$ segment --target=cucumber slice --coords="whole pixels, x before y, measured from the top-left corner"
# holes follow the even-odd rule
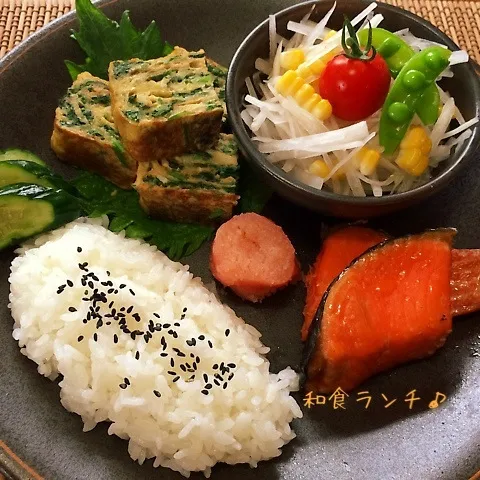
[[[38,185],[26,184],[15,184],[7,187],[0,188],[0,249],[15,244],[32,236],[59,227],[79,217],[82,212],[77,199],[61,189],[50,188]]]
[[[10,148],[0,152],[0,162],[2,161],[17,160],[21,160],[28,161],[36,163],[40,165],[46,166],[45,162],[36,155],[29,151],[15,148]]]
[[[0,188],[6,186],[18,183],[35,184],[47,187],[56,188],[61,188],[74,196],[76,193],[76,189],[62,178],[54,173],[45,166],[30,161],[16,160],[10,160],[8,161],[0,161]]]
[[[36,184],[48,187],[54,187],[54,184],[48,179],[52,178],[52,174],[50,170],[36,163],[29,161],[24,161],[16,160],[14,161],[4,161],[0,162],[0,187],[2,187],[18,183]]]

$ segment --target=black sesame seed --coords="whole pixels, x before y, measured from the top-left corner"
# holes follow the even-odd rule
[[[82,286],[86,287],[85,286],[87,285],[86,280],[87,279],[82,278],[81,281]]]
[[[126,286],[126,284],[120,284],[119,287],[121,289],[125,288]]]
[[[228,337],[230,333],[230,329],[226,329],[225,332],[225,336]]]
[[[98,340],[98,336],[97,333],[94,333],[93,338],[95,342]]]
[[[136,334],[135,332],[131,332],[131,336],[132,340],[135,340]]]
[[[132,312],[134,307],[133,308],[133,304],[132,306],[128,307],[127,312],[129,314]]]
[[[130,292],[132,296],[135,296],[135,292],[131,289],[129,289],[129,293]]]
[[[153,313],[153,314],[156,318],[160,318],[160,315],[157,313]]]
[[[219,369],[218,368],[218,364],[215,364],[211,367],[215,370]]]
[[[208,376],[205,372],[203,375],[203,378],[206,383],[207,381],[208,383]]]
[[[200,363],[200,357],[197,356],[195,360],[197,362],[195,363]]]
[[[173,382],[173,383],[177,382],[180,378],[181,377],[177,376],[172,380]]]
[[[168,328],[172,325],[168,323],[167,323],[165,324],[163,324],[163,328]]]
[[[168,332],[166,332],[170,335],[173,335],[174,331],[175,330],[170,330],[172,329],[168,330]]]
[[[93,289],[94,288],[94,284],[93,281],[89,281],[88,284],[89,288]]]
[[[186,372],[186,369],[185,365],[181,364],[180,367],[180,369],[184,372]]]
[[[209,383],[205,385],[206,390],[207,389],[211,389],[212,388],[212,384]]]
[[[168,371],[167,373],[170,375],[175,376],[178,374],[174,371]]]
[[[195,374],[191,375],[187,381],[188,382],[190,382],[194,380],[195,378]]]
[[[130,385],[130,382],[128,378],[126,376],[124,379],[124,383],[128,385]]]
[[[109,310],[110,309],[113,307],[114,303],[114,301],[111,301],[108,306]]]
[[[197,365],[195,361],[192,366],[193,369],[196,370],[197,370]]]
[[[115,289],[111,288],[106,292],[109,294],[111,294],[115,291],[113,290]],[[90,285],[90,283],[93,283],[91,282],[89,282],[89,287]],[[93,287],[94,286],[90,287],[93,288]]]
[[[171,367],[173,368],[175,365],[174,360],[175,359],[171,358],[170,363]]]
[[[179,325],[181,324],[177,322],[176,321],[173,325],[177,327],[181,326]]]
[[[83,337],[82,335],[78,337],[77,340],[79,342],[80,342],[84,339],[84,335]]]
[[[190,353],[190,357],[193,358],[195,358],[195,355],[192,353]]]
[[[163,352],[159,355],[162,357],[167,357],[168,355],[168,353],[167,352]]]
[[[84,295],[87,295],[89,292],[89,290],[85,290],[84,293]]]
[[[182,314],[180,318],[182,320],[186,319],[185,318],[185,314]]]
[[[77,247],[77,252],[80,253],[82,252],[82,248],[81,247]]]
[[[86,319],[87,318],[83,319],[83,323],[85,324],[89,321]]]
[[[159,391],[155,390],[153,390],[154,395],[157,397],[161,397],[161,393]]]
[[[187,307],[184,307],[183,310],[183,312],[186,312],[187,311]]]
[[[201,335],[197,338],[202,341],[205,339],[205,336],[203,335]]]
[[[128,386],[124,383],[123,383],[118,386],[122,389],[126,389],[127,387]]]
[[[118,335],[116,334],[114,334],[113,340],[116,345],[118,342]]]
[[[233,379],[234,375],[234,373],[231,373],[228,378],[227,380],[230,381]]]
[[[107,325],[111,325],[111,321],[107,321],[106,324]]]
[[[146,335],[145,333],[144,337],[144,341],[147,343],[149,342],[150,338],[147,333]]]
[[[73,287],[73,282],[71,280],[67,280],[67,284],[69,287]]]
[[[131,316],[138,322],[142,321],[141,320],[141,318],[139,314],[137,313],[135,313]]]
[[[98,329],[103,326],[103,322],[100,318],[97,322],[96,327]]]
[[[99,281],[99,279],[96,275],[92,274],[91,277],[94,281]]]
[[[190,339],[192,340],[186,340],[186,344],[189,346],[195,346],[196,344],[196,343],[195,339]]]
[[[215,372],[214,377],[221,381],[223,381],[223,378],[220,374],[216,373]]]
[[[201,393],[205,395],[208,395],[209,391],[208,393],[208,390],[201,390]]]
[[[237,367],[236,366],[236,364],[234,363],[230,363],[229,362],[228,367],[233,368]]]
[[[211,341],[209,340],[208,339],[208,344],[210,348],[213,348],[213,345]]]
[[[175,330],[172,334],[173,338],[177,339],[178,337],[177,331],[176,333]]]
[[[140,353],[137,351],[135,355],[135,359],[138,360],[139,360],[140,356]]]
[[[176,353],[178,354],[177,355],[180,357],[186,357],[185,353],[184,353],[180,351]]]
[[[77,311],[75,307],[72,306],[68,308],[69,312],[75,312]]]
[[[227,388],[228,384],[229,383],[225,382],[224,383],[222,388],[225,390]]]
[[[218,386],[220,386],[220,382],[216,379],[214,379],[214,384]]]
[[[150,324],[148,326],[149,333],[150,331],[151,333],[155,331],[154,326]]]

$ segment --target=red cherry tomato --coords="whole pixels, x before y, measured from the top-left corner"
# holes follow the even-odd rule
[[[381,108],[389,90],[391,78],[388,67],[384,59],[377,53],[372,60],[365,60],[349,58],[344,53],[335,57],[327,63],[326,67],[318,81],[317,89],[320,95],[331,103],[334,116],[341,119],[351,121],[363,120]]]

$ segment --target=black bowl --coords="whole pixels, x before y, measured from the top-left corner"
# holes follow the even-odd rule
[[[237,137],[243,154],[263,178],[278,194],[295,203],[313,210],[335,216],[351,218],[362,218],[376,216],[399,210],[425,199],[445,187],[475,153],[480,145],[480,124],[473,127],[473,135],[445,161],[433,171],[433,178],[427,183],[410,191],[377,197],[353,197],[316,189],[300,182],[278,167],[269,162],[252,141],[250,132],[240,117],[243,99],[246,92],[245,78],[252,75],[255,71],[254,62],[257,57],[268,58],[268,18],[249,34],[237,50],[231,63],[227,80],[227,106],[233,130]],[[480,115],[480,81],[475,72],[474,63],[470,63],[454,66],[454,79],[442,79],[442,87],[454,96],[457,105],[467,119]],[[384,18],[381,26],[391,31],[409,28],[414,35],[444,44],[453,51],[459,48],[443,33],[424,19],[402,9],[390,5],[379,3],[376,12],[383,14]],[[281,11],[275,15],[278,33],[288,38],[291,34],[285,27],[290,20],[298,21],[315,5],[311,18],[316,21],[323,17],[334,3],[330,1],[312,1],[299,4]],[[370,2],[366,0],[337,1],[337,7],[329,23],[330,28],[341,29],[344,13],[352,18],[367,6]]]

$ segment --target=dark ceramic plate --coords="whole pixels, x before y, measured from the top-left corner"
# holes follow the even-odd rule
[[[262,463],[255,471],[244,465],[232,467],[219,464],[213,471],[213,479],[383,479],[468,479],[480,466],[480,374],[478,354],[480,350],[480,314],[455,320],[454,330],[444,347],[431,359],[406,365],[372,379],[350,395],[343,408],[333,409],[332,402],[304,409],[305,417],[293,425],[299,437],[284,448],[282,456],[276,460]],[[60,403],[58,386],[38,374],[34,364],[21,354],[11,335],[12,323],[8,308],[8,272],[13,253],[7,252],[0,255],[3,276],[0,285],[0,380],[0,438],[48,480],[111,480],[181,479],[179,475],[166,469],[153,469],[151,462],[141,467],[128,458],[126,442],[107,435],[107,426],[103,425],[88,433],[82,433],[81,418],[64,410]],[[69,36],[69,29],[76,26],[74,15],[68,15],[29,39],[0,63],[0,147],[17,146],[34,150],[64,175],[70,174],[56,159],[48,147],[53,115],[58,100],[70,83],[63,62],[65,58],[81,60],[80,52]],[[174,1],[124,0],[103,2],[108,15],[118,18],[124,9],[131,8],[134,23],[145,25],[152,19],[157,20],[169,42],[193,49],[203,47],[214,59],[227,64],[245,35],[269,14],[288,6],[293,2],[266,0],[178,0]],[[441,226],[458,227],[456,246],[460,248],[480,247],[480,224],[476,215],[480,208],[480,160],[479,156],[442,194],[415,208],[373,223],[395,235]],[[275,372],[289,364],[297,369],[301,362],[302,345],[299,336],[305,291],[300,284],[255,306],[247,305],[228,293],[221,293],[222,300],[262,332],[264,343],[271,347],[270,359]],[[264,212],[284,227],[298,251],[304,270],[311,263],[320,245],[321,218],[274,197]],[[208,283],[212,281],[207,262],[209,245],[205,246],[187,260],[195,274]],[[427,408],[437,391],[447,396],[446,400],[436,409]],[[361,391],[368,391],[372,398],[368,409],[358,399]],[[410,409],[404,397],[415,388],[418,399]],[[384,406],[396,398],[391,407]]]

